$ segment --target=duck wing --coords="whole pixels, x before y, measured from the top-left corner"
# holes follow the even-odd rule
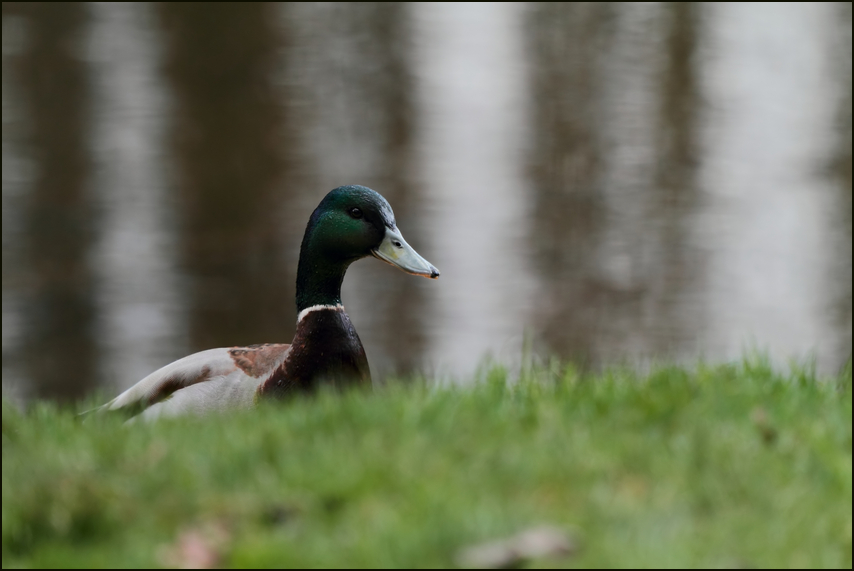
[[[141,415],[144,419],[190,413],[205,414],[211,412],[240,408],[248,408],[254,405],[256,390],[288,356],[291,348],[289,344],[266,344],[242,347],[220,348],[198,352],[178,360],[155,371],[107,403],[95,410],[102,411],[122,411],[130,416]]]

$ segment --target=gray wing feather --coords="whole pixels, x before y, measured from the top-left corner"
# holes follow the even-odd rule
[[[290,347],[285,344],[266,344],[247,347],[219,348],[199,352],[180,359],[152,373],[95,411],[120,410],[147,420],[159,417],[191,413],[201,414],[232,409],[247,408],[253,405],[257,389],[270,374],[286,360]]]
[[[140,407],[145,408],[165,399],[177,391],[198,383],[225,376],[234,371],[236,367],[229,354],[227,348],[217,348],[196,353],[173,362],[153,372],[103,406],[102,409],[115,410],[131,407],[135,408]]]
[[[180,359],[153,372],[97,410],[124,410],[133,415],[145,410],[147,419],[167,413],[175,414],[251,406],[255,391],[261,380],[248,376],[236,365],[227,348],[217,348],[196,353]]]

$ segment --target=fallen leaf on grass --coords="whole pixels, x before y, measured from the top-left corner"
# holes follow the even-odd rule
[[[777,438],[777,432],[770,420],[767,411],[762,407],[755,407],[751,413],[751,420],[759,432],[765,444],[769,445],[774,443]]]
[[[223,549],[230,538],[230,534],[225,525],[219,522],[213,522],[205,525],[181,531],[175,541],[171,545],[162,546],[158,553],[158,557],[164,566],[185,569],[209,569],[218,567],[221,562]]]
[[[509,568],[516,567],[528,560],[546,558],[558,558],[572,555],[576,550],[576,543],[567,533],[557,528],[544,526],[526,530],[508,538],[500,540],[478,544],[461,550],[456,558],[459,565],[464,567],[483,568]]]

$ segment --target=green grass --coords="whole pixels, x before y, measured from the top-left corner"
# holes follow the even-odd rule
[[[645,376],[623,371],[584,376],[568,365],[536,368],[517,382],[498,366],[481,372],[478,383],[465,388],[430,388],[424,384],[394,385],[372,393],[325,394],[229,416],[178,419],[147,425],[122,426],[120,418],[96,417],[81,423],[73,413],[40,403],[24,413],[3,404],[2,560],[4,567],[93,567],[174,565],[179,538],[196,529],[225,567],[453,566],[459,549],[546,523],[569,531],[581,548],[565,559],[531,561],[534,566],[657,567],[852,567],[852,401],[850,368],[836,379],[817,380],[808,369],[780,375],[758,359],[731,366],[657,369]]]

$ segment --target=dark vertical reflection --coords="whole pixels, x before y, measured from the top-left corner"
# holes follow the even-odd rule
[[[415,111],[413,107],[413,81],[409,67],[411,63],[409,10],[406,4],[380,2],[359,4],[370,41],[366,46],[366,59],[373,62],[376,72],[362,78],[371,85],[372,100],[368,104],[383,113],[380,136],[381,170],[377,175],[377,186],[393,206],[396,216],[407,239],[413,244],[423,244],[419,225],[414,224],[418,209],[418,187],[413,178],[413,147]],[[383,276],[384,287],[366,293],[374,298],[372,303],[381,319],[375,326],[379,331],[384,353],[391,371],[403,375],[408,375],[419,365],[425,344],[425,297],[415,277],[402,275]],[[386,273],[391,268],[379,267]]]
[[[837,30],[836,56],[840,72],[837,76],[841,91],[837,116],[837,149],[833,169],[833,174],[839,190],[838,197],[837,219],[831,222],[838,230],[836,275],[832,276],[837,291],[834,310],[839,338],[839,353],[841,358],[850,360],[852,353],[852,58],[852,2],[840,2],[836,6],[838,16],[836,20]]]
[[[291,188],[283,182],[281,125],[283,120],[279,96],[272,83],[280,43],[275,6],[263,3],[163,3],[158,6],[167,37],[166,70],[174,90],[176,114],[173,130],[181,210],[181,257],[189,279],[189,345],[193,349],[266,341],[289,341],[295,319],[293,273],[284,260],[280,237],[282,207]]]
[[[699,6],[692,2],[664,3],[665,33],[664,74],[660,81],[661,89],[658,132],[657,167],[651,209],[658,221],[659,234],[658,238],[660,257],[656,262],[655,283],[650,284],[655,314],[652,330],[647,332],[647,337],[652,343],[651,349],[656,354],[677,354],[691,343],[690,335],[696,331],[698,299],[691,303],[690,293],[697,284],[697,272],[701,266],[698,252],[689,246],[690,216],[697,203],[696,167],[698,162],[697,133],[699,98],[695,63],[698,39]]]
[[[93,216],[87,182],[89,172],[87,107],[89,99],[87,67],[78,57],[88,18],[84,3],[66,2],[62,3],[3,3],[3,14],[21,17],[27,28],[27,42],[14,63],[25,107],[29,149],[35,165],[34,181],[28,197],[23,230],[26,283],[23,341],[23,369],[33,384],[34,396],[68,400],[79,397],[96,384],[97,349],[93,335],[94,327],[93,273],[86,256],[93,237]]]
[[[603,298],[609,291],[596,279],[597,249],[605,224],[605,204],[601,190],[602,160],[597,119],[601,114],[601,94],[597,63],[612,8],[610,3],[547,3],[537,3],[531,14],[529,33],[533,63],[533,118],[534,136],[531,171],[534,193],[532,246],[543,293],[538,299],[537,324],[548,350],[579,359],[596,359]]]
[[[420,203],[421,191],[415,173],[414,133],[416,116],[412,71],[411,8],[407,3],[292,3],[287,8],[294,41],[305,55],[290,65],[301,74],[294,78],[304,93],[298,118],[308,150],[305,163],[313,169],[307,176],[313,205],[330,189],[341,184],[358,183],[374,188],[389,200],[405,238],[418,249],[424,242],[419,222],[425,215]],[[379,381],[388,373],[408,373],[420,363],[425,343],[425,280],[408,276],[372,259],[353,264],[344,283],[344,302],[365,345],[375,381]]]

